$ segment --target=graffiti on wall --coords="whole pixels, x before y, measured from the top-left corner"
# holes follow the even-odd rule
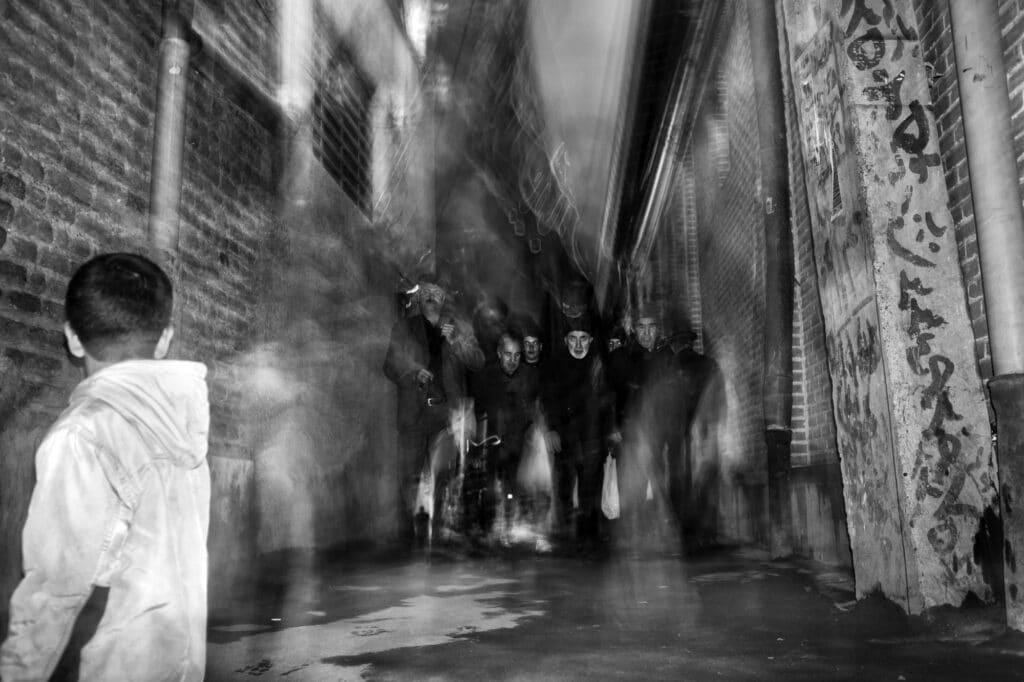
[[[860,302],[857,292],[871,286],[867,247],[860,211],[849,210],[850,174],[844,161],[849,155],[847,123],[843,107],[843,92],[834,48],[835,42],[831,28],[827,26],[817,33],[796,61],[795,72],[799,80],[800,95],[798,101],[801,136],[805,152],[808,194],[816,230],[816,247],[819,280],[832,287],[832,293],[839,302],[839,310],[848,313]]]
[[[891,595],[905,592],[905,576],[901,559],[890,555],[903,548],[890,450],[890,429],[882,361],[878,312],[873,298],[874,278],[871,265],[870,240],[862,211],[857,208],[852,155],[834,27],[827,22],[802,45],[792,61],[800,137],[805,160],[807,191],[811,212],[816,263],[826,329],[827,355],[830,367],[838,449],[841,455],[849,530],[858,580],[864,580],[857,590],[869,591],[879,584]],[[795,0],[786,10],[806,17],[804,4]]]
[[[945,188],[935,129],[911,4],[882,0],[843,0],[840,16],[844,52],[849,59],[852,110],[859,128],[867,195],[884,198],[871,206],[874,220],[885,225],[884,245],[889,255],[875,254],[892,265],[879,271],[894,281],[877,285],[891,289],[898,306],[906,366],[892,368],[892,403],[906,405],[901,423],[909,425],[909,440],[896,445],[914,453],[911,467],[905,457],[902,466],[913,534],[923,536],[915,545],[919,552],[929,546],[945,571],[946,585],[973,568],[973,532],[994,491],[986,453],[987,435],[979,432],[976,405],[966,415],[972,357],[949,321],[963,305],[963,296],[948,296],[950,282],[959,281],[955,243],[950,232],[951,218],[945,207]]]
[[[833,378],[838,447],[848,472],[861,474],[847,478],[857,482],[848,491],[860,503],[849,506],[848,515],[855,541],[860,530],[861,540],[871,546],[872,551],[880,551],[884,564],[890,564],[898,536],[893,509],[896,499],[891,486],[891,471],[885,469],[877,455],[880,450],[876,445],[879,439],[887,438],[887,410],[884,400],[879,401],[872,384],[878,382],[881,360],[877,321],[869,314],[852,317],[841,329],[827,333],[826,342]],[[882,533],[862,532],[869,529],[885,529]],[[874,308],[865,305],[866,311]]]

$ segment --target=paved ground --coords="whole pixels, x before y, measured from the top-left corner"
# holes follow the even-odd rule
[[[435,554],[373,560],[344,558],[293,563],[286,590],[266,589],[235,616],[210,623],[209,680],[285,679],[289,680],[873,680],[1024,680],[1024,638],[1003,631],[999,607],[979,607],[910,618],[880,597],[853,603],[849,576],[809,564],[767,561],[752,553],[719,552],[693,560],[676,556],[579,558],[548,556],[471,557]]]

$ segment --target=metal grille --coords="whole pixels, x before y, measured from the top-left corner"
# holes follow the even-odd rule
[[[345,53],[334,59],[319,83],[313,98],[313,154],[356,205],[370,217],[372,191],[371,168],[372,134],[369,108],[374,89],[368,79],[359,72]]]

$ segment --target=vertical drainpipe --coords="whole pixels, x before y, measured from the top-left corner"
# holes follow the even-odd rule
[[[149,230],[150,242],[167,263],[173,263],[177,259],[186,105],[186,92],[190,53],[188,38],[191,8],[191,0],[164,0],[162,11],[162,26],[151,176]]]
[[[788,162],[782,78],[779,49],[778,28],[773,0],[753,0],[748,3],[750,40],[760,145],[761,194],[765,236],[765,345],[764,414],[767,455],[770,537],[770,549],[773,559],[793,553],[789,483],[792,404],[792,356],[793,266],[788,177]]]
[[[950,0],[951,22],[982,275],[994,375],[989,387],[998,430],[997,450],[1004,537],[1004,578],[1007,625],[1024,632],[1024,565],[1017,567],[1017,557],[1024,561],[1024,510],[1019,505],[1024,496],[1024,218],[1018,184],[1020,177],[1016,163],[998,9],[995,0]]]

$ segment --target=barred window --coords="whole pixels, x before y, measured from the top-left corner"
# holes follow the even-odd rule
[[[360,209],[369,216],[371,212],[372,183],[371,166],[372,133],[369,108],[374,92],[373,84],[358,68],[348,52],[340,48],[323,73],[314,94],[312,114],[312,140],[314,156]]]

